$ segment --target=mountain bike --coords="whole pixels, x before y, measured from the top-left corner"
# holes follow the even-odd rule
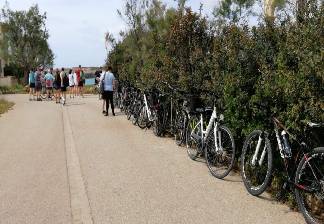
[[[298,206],[304,217],[307,223],[324,223],[324,147],[320,147],[312,149],[303,141],[300,142],[296,136],[290,133],[284,125],[273,115],[271,115],[271,123],[274,127],[274,135],[262,130],[254,130],[246,139],[243,146],[241,161],[241,173],[244,184],[248,192],[255,196],[262,194],[271,183],[273,164],[273,154],[270,140],[271,136],[276,141],[280,156],[284,164],[286,180],[283,187],[285,189],[288,185],[293,188]],[[307,129],[311,128],[323,126],[323,124],[309,124]],[[293,143],[297,146],[294,148],[291,143]]]
[[[233,136],[230,130],[226,126],[222,124],[224,120],[224,116],[221,113],[218,117],[216,103],[214,100],[214,108],[196,108],[196,112],[200,115],[200,120],[197,120],[198,116],[194,116],[190,119],[189,124],[188,132],[190,132],[190,135],[188,135],[187,146],[187,152],[190,158],[194,160],[200,155],[205,155],[206,163],[212,175],[217,178],[221,179],[227,176],[231,170],[234,164],[235,156],[235,145]],[[207,127],[205,123],[206,117],[211,113]]]

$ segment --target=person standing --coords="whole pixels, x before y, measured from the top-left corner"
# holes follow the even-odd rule
[[[72,68],[71,70],[70,68],[68,77],[69,79],[69,90],[70,98],[71,98],[73,97],[74,99],[74,86],[75,86],[74,82],[74,78]]]
[[[41,71],[42,70],[38,69],[35,75],[35,83],[36,97],[37,101],[42,101],[40,96],[40,92],[42,88],[42,81],[41,83],[42,76]]]
[[[66,94],[67,86],[69,85],[69,81],[68,77],[65,72],[64,69],[64,68],[61,69],[60,78],[61,82],[60,84],[62,97],[63,105],[65,105],[66,99]]]
[[[36,70],[32,69],[31,68],[29,75],[29,85],[30,89],[29,94],[29,98],[30,102],[32,100],[34,100],[35,96],[35,73],[34,71]]]
[[[61,87],[61,81],[60,74],[58,69],[56,69],[55,74],[54,87],[55,91],[54,95],[55,93],[55,97],[56,103],[60,103],[61,91],[60,93]]]
[[[53,89],[54,77],[52,73],[53,73],[53,69],[51,68],[46,74],[44,78],[45,79],[45,83],[47,94],[47,98],[51,98],[52,97],[51,95],[53,91]]]
[[[84,97],[83,94],[83,87],[85,83],[85,75],[83,70],[81,70],[80,73],[80,82],[79,86],[80,90],[80,94],[83,98]]]
[[[104,89],[103,96],[104,101],[105,99],[106,107],[106,111],[105,116],[108,116],[109,103],[110,101],[113,116],[115,116],[114,109],[113,96],[113,92],[115,88],[115,78],[112,72],[112,67],[110,66],[109,65],[106,73],[105,73],[101,76],[100,80],[104,86],[103,91]]]
[[[81,65],[78,66],[80,67],[76,70],[75,74],[76,72],[76,79],[77,83],[76,81],[77,91],[77,95],[80,95],[80,86],[81,82],[80,84],[81,78]]]

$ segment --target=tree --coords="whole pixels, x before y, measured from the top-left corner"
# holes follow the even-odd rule
[[[54,55],[48,43],[49,34],[46,28],[46,13],[41,14],[37,5],[35,5],[26,11],[15,11],[10,9],[7,4],[2,10],[1,15],[6,32],[4,34],[4,39],[8,45],[8,57],[10,61],[23,69],[24,73],[24,80],[26,83],[29,70],[41,66],[48,67],[53,65]]]

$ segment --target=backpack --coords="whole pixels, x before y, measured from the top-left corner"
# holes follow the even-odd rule
[[[70,86],[69,85],[69,79],[67,75],[65,74],[67,73],[64,73],[63,80],[63,85],[66,87]]]

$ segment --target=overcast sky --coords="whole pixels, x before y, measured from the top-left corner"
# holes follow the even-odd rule
[[[124,0],[8,0],[11,9],[18,10],[25,10],[34,4],[38,3],[41,12],[47,12],[47,27],[50,34],[49,43],[55,55],[55,67],[68,67],[80,65],[84,66],[100,66],[105,63],[106,51],[104,43],[104,34],[108,31],[118,38],[119,31],[126,29],[125,24],[117,14],[117,9],[123,9]],[[187,5],[192,7],[196,12],[199,8],[201,1],[204,5],[204,12],[209,15],[219,0],[189,0]],[[162,0],[170,6],[176,6],[175,0]],[[5,0],[0,0],[1,9],[5,4]]]

